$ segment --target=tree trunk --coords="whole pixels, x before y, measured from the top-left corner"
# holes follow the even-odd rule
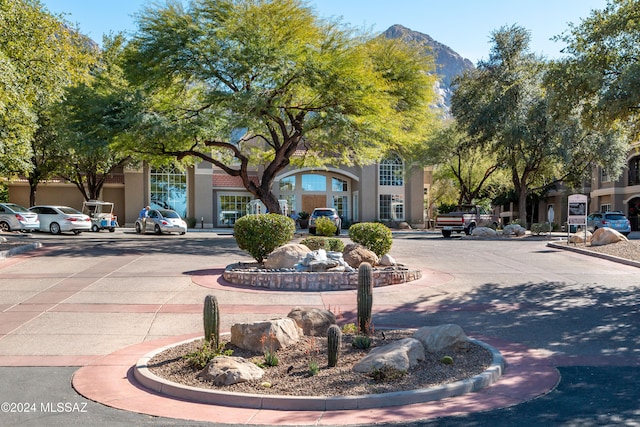
[[[36,182],[31,182],[30,180],[29,184],[30,190],[29,199],[29,203],[30,203],[29,207],[34,206],[36,203],[36,196],[38,183]]]

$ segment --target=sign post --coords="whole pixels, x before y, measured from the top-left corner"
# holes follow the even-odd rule
[[[568,195],[568,237],[572,226],[572,225],[579,226],[583,226],[585,237],[585,241],[586,243],[587,220],[587,209],[588,195],[579,194]],[[567,242],[570,240],[567,237]]]

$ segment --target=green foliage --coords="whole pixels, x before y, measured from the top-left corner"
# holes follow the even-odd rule
[[[348,233],[351,240],[362,245],[375,253],[380,257],[390,251],[392,244],[392,234],[390,229],[383,224],[379,223],[366,222],[364,223],[353,224],[349,229]]]
[[[363,350],[370,348],[372,341],[371,337],[364,335],[357,335],[353,338],[352,342],[352,346],[355,348]]]
[[[531,226],[531,233],[535,235],[539,235],[541,234],[550,232],[552,230],[552,226],[549,222],[545,222],[543,223],[532,223]]]
[[[406,371],[397,369],[389,366],[384,366],[380,368],[375,368],[368,374],[373,380],[377,382],[390,381],[394,381],[400,379],[408,373]]]
[[[310,215],[311,214],[305,211],[300,211],[298,214],[300,219],[304,220],[309,219]]]
[[[187,224],[187,227],[192,229],[196,227],[197,221],[195,217],[186,217],[185,220]]]
[[[220,315],[218,302],[216,297],[212,295],[206,295],[204,302],[203,312],[204,338],[205,342],[212,342],[212,347],[217,347],[220,342],[219,334],[220,330]]]
[[[327,217],[321,217],[316,219],[315,223],[316,227],[316,234],[323,236],[330,236],[336,234],[336,227],[332,220]]]
[[[273,367],[278,366],[279,362],[276,352],[277,351],[265,350],[264,353],[264,363],[266,366]]]
[[[442,363],[448,365],[452,365],[454,362],[453,358],[450,356],[445,356],[439,361]]]
[[[188,365],[196,369],[203,369],[214,357],[223,355],[226,356],[230,356],[233,354],[233,350],[229,349],[224,349],[223,343],[218,346],[212,346],[212,343],[205,341],[199,349],[182,357],[187,360]]]
[[[309,374],[312,376],[314,376],[318,374],[320,369],[319,366],[318,362],[315,360],[311,360],[309,363]]]
[[[330,238],[314,236],[311,236],[304,239],[299,243],[306,246],[312,250],[324,249],[328,251],[341,252],[344,250],[344,244],[342,240],[338,238]]]
[[[289,241],[293,238],[295,231],[295,222],[290,218],[284,215],[269,213],[270,214],[248,215],[239,218],[234,225],[234,234],[239,248],[246,251],[257,261],[261,263],[273,250]]]
[[[371,264],[364,262],[360,264],[358,271],[357,304],[357,313],[358,331],[363,334],[367,335],[371,335],[372,331],[372,311],[373,289],[373,270]]]
[[[339,357],[342,344],[342,333],[339,327],[334,324],[329,327],[327,333],[327,343],[328,365],[330,367],[335,367],[337,363]]]
[[[349,323],[344,325],[343,324],[342,331],[344,334],[355,335],[357,332],[357,328],[355,324],[353,323]]]
[[[9,202],[9,194],[8,187],[6,183],[2,182],[1,184],[0,182],[0,202],[6,203]]]

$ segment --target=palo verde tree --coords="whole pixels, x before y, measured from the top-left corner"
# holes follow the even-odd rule
[[[433,60],[421,50],[399,41],[359,36],[337,23],[322,21],[302,0],[196,0],[186,9],[178,2],[169,2],[162,8],[148,8],[138,17],[139,29],[129,46],[130,75],[133,82],[145,90],[147,104],[138,116],[138,125],[123,144],[126,149],[156,161],[162,156],[173,156],[180,160],[190,158],[210,162],[230,175],[240,177],[247,190],[264,203],[270,212],[280,212],[280,206],[271,188],[277,174],[293,162],[316,166],[327,164],[363,164],[378,159],[388,151],[411,154],[413,146],[423,143],[432,119],[430,105],[434,96]],[[250,172],[257,169],[260,173],[257,180],[253,180]]]
[[[30,161],[33,157],[32,146],[36,132],[40,126],[48,122],[47,109],[61,99],[65,87],[84,78],[91,63],[93,46],[68,23],[61,18],[51,14],[36,0],[1,0],[0,5],[0,172],[4,175],[27,173],[35,167]]]
[[[605,165],[607,170],[619,173],[626,146],[624,135],[616,128],[599,129],[587,128],[572,114],[561,115],[549,104],[554,95],[554,87],[543,83],[548,64],[529,50],[530,33],[519,26],[503,27],[493,33],[493,46],[488,60],[480,62],[475,70],[469,71],[457,80],[457,87],[452,99],[452,112],[458,123],[478,145],[486,148],[496,156],[498,163],[503,166],[511,178],[511,182],[518,197],[519,218],[526,220],[526,201],[531,188],[548,187],[553,182],[576,182],[587,177],[595,165]]]

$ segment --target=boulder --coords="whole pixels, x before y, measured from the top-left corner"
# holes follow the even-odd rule
[[[371,349],[369,353],[353,366],[354,372],[367,373],[375,369],[381,369],[385,367],[406,371],[411,367],[416,365],[420,361],[425,359],[424,349],[420,341],[413,338],[405,338],[386,345]]]
[[[526,229],[520,225],[518,224],[507,224],[503,229],[503,234],[505,235],[509,235],[522,236],[526,234]]]
[[[336,317],[331,311],[317,308],[308,308],[296,307],[288,313],[287,317],[292,318],[303,331],[304,335],[313,336],[326,336],[328,328],[333,324],[336,324]]]
[[[609,244],[616,243],[622,241],[629,241],[623,234],[611,228],[605,227],[597,229],[593,232],[590,240],[591,246],[601,246]]]
[[[411,230],[412,228],[410,224],[406,222],[400,222],[398,225],[398,229],[403,230]]]
[[[592,237],[592,233],[588,231],[586,231],[586,241],[585,238],[585,232],[580,230],[575,233],[570,235],[569,238],[569,243],[584,243],[590,241]]]
[[[294,267],[298,272],[324,272],[328,271],[335,272],[352,271],[351,267],[345,262],[341,252],[326,251],[323,249],[308,252],[304,258],[299,261]]]
[[[241,357],[225,356],[215,356],[198,375],[198,377],[208,381],[212,381],[217,386],[228,385],[255,380],[261,379],[264,374],[263,369]]]
[[[292,268],[299,262],[311,251],[307,246],[300,244],[286,244],[277,248],[270,254],[268,256],[264,263],[265,267],[271,269],[288,268]]]
[[[235,345],[241,348],[257,352],[262,352],[266,349],[273,351],[286,347],[299,341],[302,331],[293,319],[289,318],[282,318],[263,322],[236,324],[232,325],[230,342]]]
[[[373,266],[378,264],[379,259],[377,255],[372,251],[359,244],[355,243],[351,243],[346,245],[343,251],[343,257],[346,263],[351,267],[355,269],[359,267],[362,262],[367,262]]]
[[[378,265],[383,266],[395,266],[397,265],[396,261],[391,255],[387,254],[384,254],[380,259]]]
[[[459,325],[453,324],[446,324],[432,327],[424,327],[420,328],[414,333],[413,337],[421,342],[424,347],[425,351],[434,353],[439,352],[447,348],[461,349],[468,347],[469,341],[463,330]]]
[[[472,236],[481,237],[495,237],[497,234],[495,230],[491,228],[487,227],[478,227],[474,228],[471,234]]]

